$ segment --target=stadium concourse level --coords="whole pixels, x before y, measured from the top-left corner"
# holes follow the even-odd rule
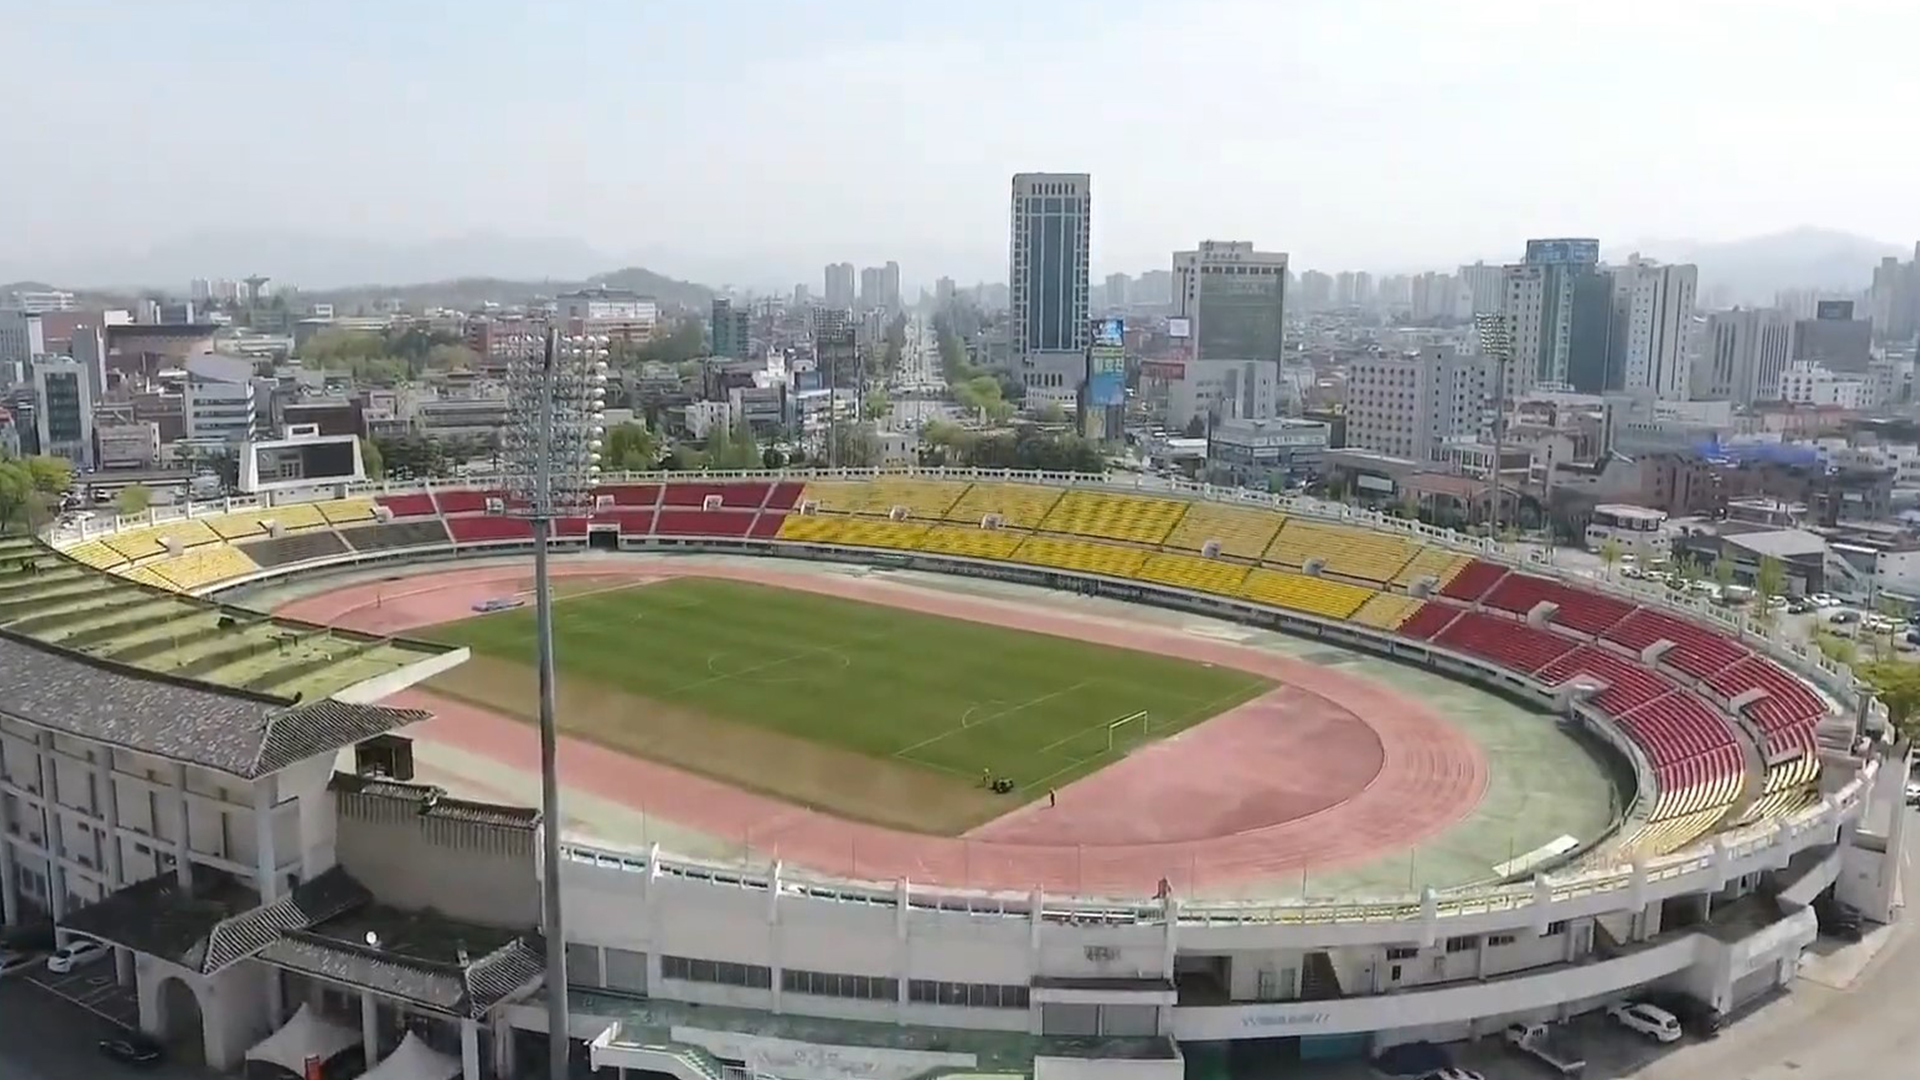
[[[577,541],[610,526],[628,542],[759,541],[963,557],[1154,583],[1374,629],[1475,657],[1550,688],[1570,687],[1644,752],[1657,787],[1650,811],[1599,857],[1667,854],[1720,827],[1802,808],[1816,801],[1815,727],[1829,706],[1800,679],[1716,629],[1613,595],[1524,572],[1405,536],[1256,506],[1022,482],[880,477],[866,480],[695,480],[604,485],[592,515],[557,521],[556,539]],[[522,543],[532,538],[528,522],[499,514],[501,492],[438,489],[223,513],[134,529],[69,548],[78,561],[166,588],[190,591],[255,572],[353,553]]]

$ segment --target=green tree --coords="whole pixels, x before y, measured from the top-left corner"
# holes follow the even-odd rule
[[[1735,570],[1731,558],[1723,555],[1715,559],[1712,565],[1712,576],[1715,584],[1723,588],[1734,584]]]
[[[877,422],[887,417],[891,409],[891,404],[884,390],[877,386],[868,389],[863,399],[862,418],[867,421]]]
[[[1039,411],[1038,418],[1042,424],[1057,425],[1066,422],[1067,416],[1064,407],[1058,401],[1047,401]]]
[[[776,446],[769,444],[762,452],[762,467],[768,469],[782,469],[788,465],[788,459],[786,454]]]
[[[116,499],[119,516],[130,517],[146,512],[153,500],[153,491],[144,485],[135,483],[123,488]]]
[[[1920,731],[1920,666],[1895,659],[1884,659],[1863,666],[1855,672],[1873,691],[1887,709],[1890,724],[1902,740],[1912,740]]]
[[[376,334],[330,329],[317,334],[296,350],[296,355],[303,360],[320,362],[324,365],[329,361],[354,359],[383,358],[390,355],[385,339]]]
[[[1609,536],[1601,545],[1599,552],[1599,556],[1605,567],[1608,579],[1613,578],[1616,565],[1620,562],[1623,552],[1622,546],[1617,538]]]
[[[628,422],[615,425],[607,431],[602,465],[609,471],[624,472],[643,472],[658,468],[660,457],[660,443],[653,433],[640,423]]]
[[[432,344],[426,355],[426,369],[431,370],[471,372],[478,366],[480,357],[477,352],[464,344],[454,343]]]
[[[854,423],[843,420],[834,424],[831,433],[834,463],[843,468],[858,468],[878,466],[881,462],[879,441],[871,424]]]
[[[66,492],[72,485],[73,465],[65,459],[48,455],[39,455],[24,458],[35,491],[44,496],[58,497]]]
[[[1420,515],[1420,498],[1418,492],[1410,488],[1403,493],[1400,508],[1400,515],[1404,520],[1417,521]]]
[[[1763,556],[1757,565],[1755,581],[1755,591],[1763,600],[1784,594],[1786,587],[1786,573],[1782,561],[1772,556]]]
[[[1857,649],[1853,641],[1841,636],[1824,626],[1816,626],[1813,635],[1813,643],[1818,650],[1831,661],[1850,666],[1855,664],[1857,657]]]
[[[707,466],[714,469],[753,469],[761,466],[761,450],[744,423],[715,428],[709,435],[705,452]]]
[[[372,480],[384,480],[386,476],[386,466],[378,444],[370,438],[363,437],[358,440],[363,469],[367,477]]]
[[[1183,434],[1185,438],[1200,438],[1205,437],[1207,429],[1205,420],[1203,416],[1197,414],[1189,420],[1184,429]]]
[[[610,358],[612,366],[631,366],[650,361],[680,364],[709,355],[704,324],[700,318],[681,319],[662,334],[657,328],[654,338],[644,343],[617,343]]]
[[[0,535],[12,531],[17,523],[30,526],[30,507],[36,498],[31,475],[24,462],[16,459],[0,460]]]

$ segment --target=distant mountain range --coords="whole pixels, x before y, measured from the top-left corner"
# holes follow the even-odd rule
[[[1608,249],[1605,256],[1608,262],[1624,262],[1631,253],[1666,262],[1697,264],[1699,268],[1701,291],[1724,290],[1731,302],[1750,305],[1772,304],[1776,293],[1796,288],[1851,292],[1866,290],[1870,285],[1874,268],[1884,256],[1910,257],[1911,248],[1835,230],[1805,226],[1782,232],[1733,241],[1650,240]]]
[[[663,306],[705,311],[716,293],[706,286],[674,279],[637,266],[570,280],[550,278],[537,280],[489,277],[467,277],[405,285],[354,286],[338,289],[301,289],[302,301],[333,302],[340,314],[350,314],[362,306],[369,307],[381,300],[398,299],[411,307],[443,307],[470,310],[491,302],[507,305],[523,304],[534,298],[596,285],[630,290],[657,299]]]

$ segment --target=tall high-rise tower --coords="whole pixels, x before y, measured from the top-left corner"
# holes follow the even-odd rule
[[[1010,262],[1011,352],[1030,404],[1037,400],[1074,404],[1084,374],[1089,341],[1090,181],[1089,174],[1021,173],[1012,177],[1010,217]]]

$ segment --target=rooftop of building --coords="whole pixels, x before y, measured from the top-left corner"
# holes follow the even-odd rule
[[[215,323],[181,323],[177,324],[135,323],[109,324],[103,328],[110,341],[116,337],[172,337],[177,338],[210,337],[221,328]]]
[[[42,727],[246,776],[272,771],[298,758],[426,718],[421,713],[328,701],[329,696],[377,676],[389,674],[445,653],[445,647],[400,638],[381,638],[272,617],[169,591],[93,569],[23,538],[0,541],[0,668],[9,678],[0,711]],[[83,710],[73,687],[90,687]]]

